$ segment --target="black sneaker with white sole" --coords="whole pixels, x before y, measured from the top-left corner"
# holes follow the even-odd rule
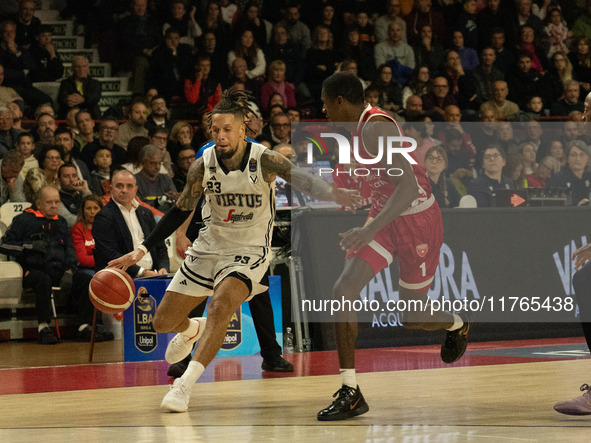
[[[349,386],[344,385],[332,396],[336,398],[330,406],[318,412],[317,417],[318,421],[332,421],[343,420],[366,413],[370,409],[360,390],[358,385],[356,389]]]

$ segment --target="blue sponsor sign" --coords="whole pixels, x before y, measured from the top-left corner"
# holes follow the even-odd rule
[[[163,360],[168,343],[174,337],[175,333],[163,334],[156,334],[152,326],[153,316],[171,280],[170,278],[135,279],[136,297],[131,307],[124,311],[123,316],[124,361],[140,361]],[[244,302],[232,317],[224,342],[217,356],[234,356],[253,355],[260,352],[260,348],[248,302]],[[281,291],[281,280],[279,276],[269,276],[269,291],[274,317],[275,334],[279,344],[283,343],[282,324]]]

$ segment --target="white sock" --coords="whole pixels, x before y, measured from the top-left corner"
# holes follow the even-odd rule
[[[40,331],[44,329],[44,328],[49,327],[48,323],[42,322],[44,323],[39,323],[38,326],[38,332],[42,332]]]
[[[340,374],[342,382],[342,384],[356,389],[357,387],[356,376],[355,369],[340,369]]]
[[[452,313],[454,321],[454,323],[451,327],[446,330],[450,331],[453,331],[461,328],[464,324],[463,320],[461,318],[458,314],[454,313]]]
[[[180,333],[187,338],[192,338],[196,335],[198,334],[199,328],[200,326],[198,321],[191,319],[189,319],[189,326],[184,332]]]
[[[78,331],[81,332],[87,327],[90,325],[87,324],[83,324],[79,326]]]
[[[187,369],[181,378],[191,387],[195,384],[200,377],[204,371],[205,367],[200,363],[196,361],[191,361],[189,364]]]

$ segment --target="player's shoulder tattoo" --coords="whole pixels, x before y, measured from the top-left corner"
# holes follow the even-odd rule
[[[265,181],[270,181],[274,180],[275,176],[278,176],[289,182],[291,181],[291,177],[292,165],[289,159],[275,151],[267,149],[261,154],[261,163],[262,171]]]
[[[203,192],[202,184],[204,175],[204,161],[202,157],[198,159],[191,165],[187,174],[187,182],[177,202],[177,206],[181,209],[186,210],[193,210],[196,206]]]

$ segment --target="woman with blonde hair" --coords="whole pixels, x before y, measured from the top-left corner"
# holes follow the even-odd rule
[[[182,147],[187,145],[191,146],[194,134],[194,130],[192,125],[185,121],[177,121],[172,128],[169,136],[169,140],[167,145],[167,149],[171,156],[172,161],[175,162]]]
[[[284,107],[296,107],[295,90],[294,86],[292,84],[285,81],[286,67],[285,63],[281,60],[275,60],[269,65],[267,81],[261,86],[260,97],[261,108],[265,113],[269,106],[271,97],[275,94],[279,94],[282,98]]]
[[[557,76],[559,77],[564,87],[567,81],[573,80],[573,66],[568,57],[566,53],[562,51],[556,51],[552,57],[552,64],[556,71]]]

